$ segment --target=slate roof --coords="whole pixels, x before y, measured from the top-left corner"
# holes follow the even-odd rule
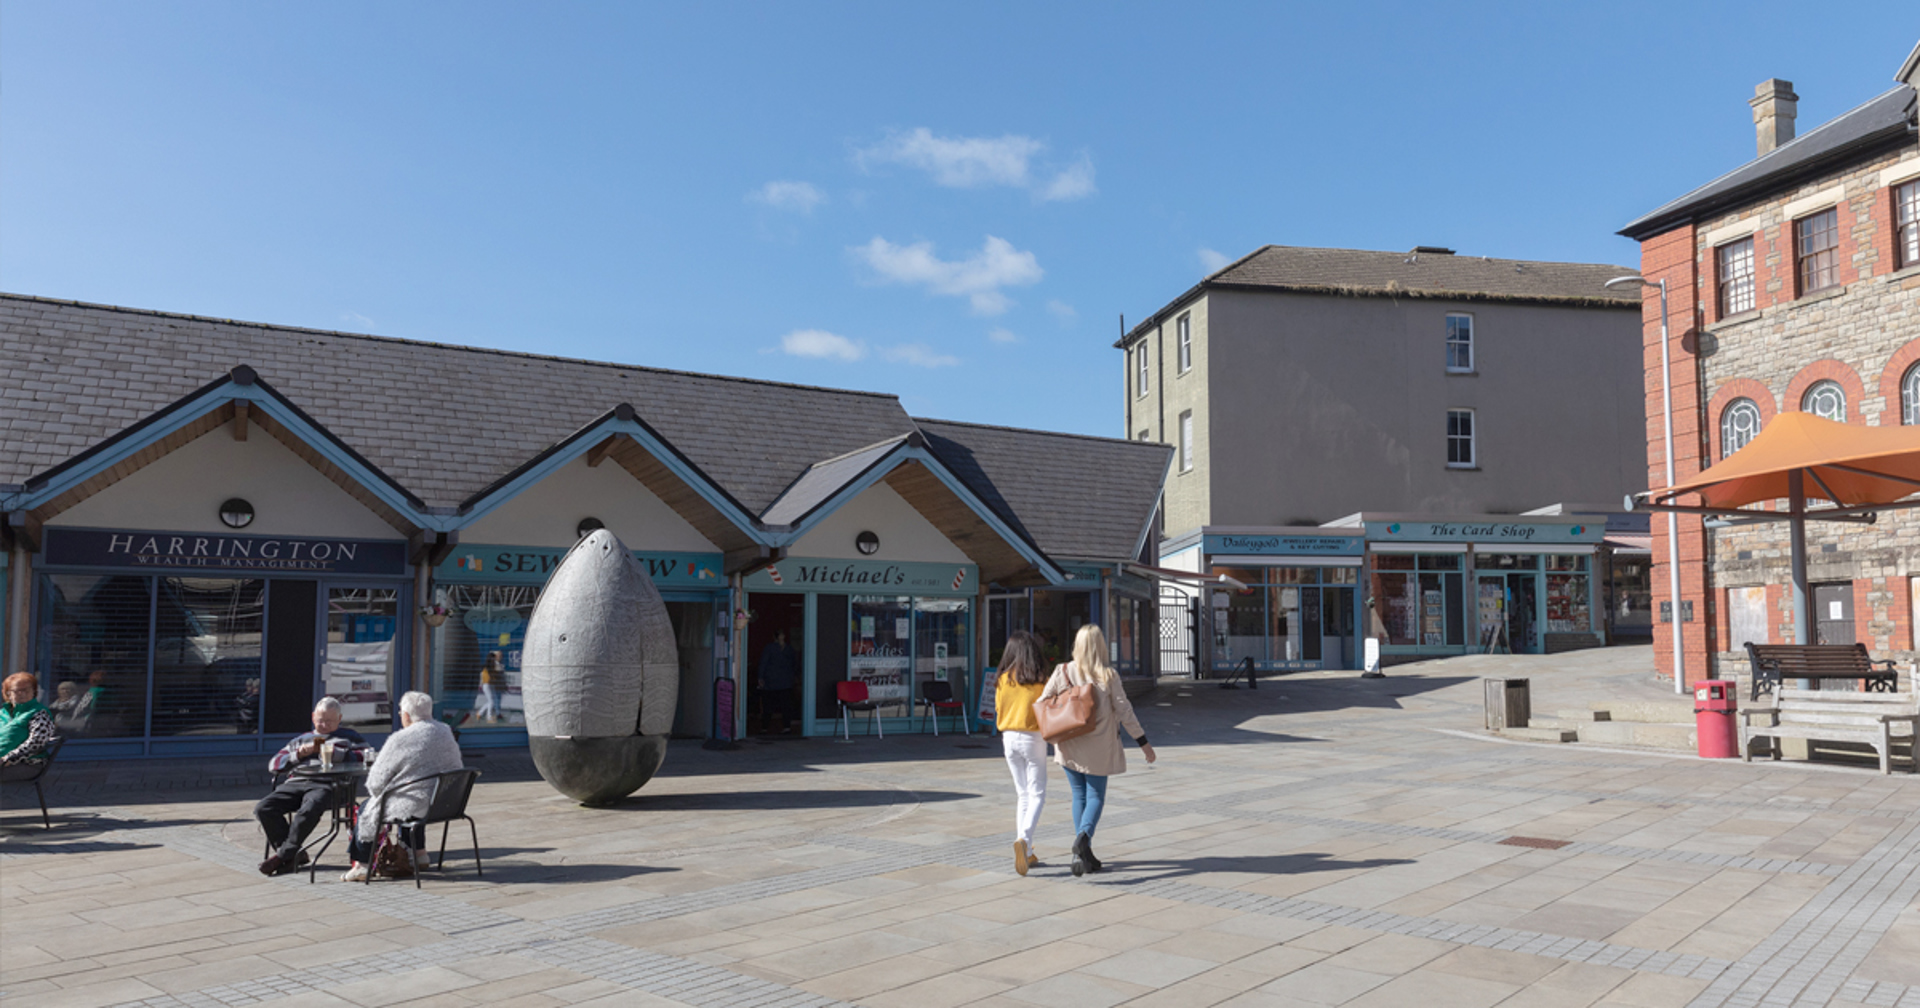
[[[915,419],[932,453],[1002,516],[1052,558],[1133,559],[1155,507],[1174,449],[1169,445],[919,418]]]
[[[824,388],[0,294],[0,486],[25,484],[246,364],[288,401],[429,507],[452,509],[624,403],[711,479],[769,526],[796,522],[915,435],[983,501],[1049,555],[1110,560],[1130,558],[1154,509],[1172,448],[1121,440],[910,418],[893,395]]]
[[[1632,222],[1617,233],[1636,240],[1645,240],[1688,221],[1715,214],[1823,172],[1858,155],[1906,138],[1915,114],[1915,90],[1902,84]]]
[[[1383,296],[1471,301],[1516,302],[1638,310],[1641,300],[1638,290],[1608,290],[1604,281],[1637,272],[1624,266],[1489,258],[1428,249],[1394,252],[1267,245],[1217,271],[1133,329],[1115,345],[1124,347],[1206,290],[1216,289],[1355,296]]]
[[[893,396],[335,332],[273,326],[0,294],[0,464],[0,483],[20,484],[245,363],[283,395],[431,507],[453,507],[623,402],[753,514],[763,510],[816,461],[911,433],[914,424]]]

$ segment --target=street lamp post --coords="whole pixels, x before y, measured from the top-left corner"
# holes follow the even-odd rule
[[[1658,287],[1660,293],[1662,389],[1666,484],[1669,489],[1676,484],[1673,432],[1668,307],[1668,288],[1665,280],[1652,281],[1638,275],[1610,279],[1603,285],[1608,288],[1629,284]],[[1673,512],[1667,512],[1670,595],[1670,614],[1674,687],[1676,693],[1686,693],[1683,665],[1682,636],[1682,619],[1677,538],[1677,515]]]

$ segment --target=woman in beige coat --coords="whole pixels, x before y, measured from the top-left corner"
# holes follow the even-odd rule
[[[1073,847],[1072,872],[1076,877],[1101,870],[1102,864],[1091,851],[1091,838],[1103,810],[1107,778],[1125,772],[1126,762],[1117,730],[1123,726],[1139,746],[1149,764],[1157,758],[1109,661],[1107,640],[1098,624],[1082,625],[1075,639],[1072,662],[1056,668],[1042,692],[1043,700],[1080,685],[1092,685],[1094,694],[1094,731],[1056,743],[1056,760],[1062,767],[1071,788],[1073,817],[1076,835]]]

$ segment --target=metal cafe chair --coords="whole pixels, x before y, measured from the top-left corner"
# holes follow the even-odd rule
[[[836,695],[840,706],[843,735],[843,740],[850,741],[850,712],[867,712],[870,728],[877,728],[879,738],[884,740],[884,727],[877,717],[877,712],[881,705],[877,701],[871,700],[867,683],[859,681],[843,681],[836,684]]]
[[[945,681],[933,680],[920,684],[920,695],[914,703],[926,707],[926,716],[931,720],[934,736],[938,737],[939,719],[942,713],[959,717],[966,734],[970,737],[971,731],[964,710],[964,704],[953,696],[951,683]]]
[[[484,876],[477,838],[477,826],[466,810],[473,786],[482,772],[476,769],[464,768],[412,780],[384,789],[378,807],[366,813],[375,816],[374,834],[376,838],[375,850],[369,855],[369,864],[378,864],[379,848],[396,843],[406,847],[405,838],[417,827],[423,828],[438,823],[443,825],[442,840],[434,862],[440,872],[445,873],[444,859],[448,834],[452,820],[465,820],[469,825],[477,876]],[[426,815],[389,820],[385,818],[385,797],[408,787],[424,783],[432,785]],[[421,888],[421,878],[426,866],[414,864],[413,877],[417,888]],[[371,885],[375,873],[369,869],[366,882]],[[389,840],[384,827],[392,827],[391,833],[395,840]]]
[[[50,830],[51,824],[41,782],[52,765],[65,739],[57,734],[48,745],[44,759],[29,765],[34,768],[31,774],[0,782],[9,785],[31,783],[36,793],[43,819],[43,828]]]

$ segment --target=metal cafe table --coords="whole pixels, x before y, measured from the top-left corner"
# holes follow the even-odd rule
[[[360,785],[370,771],[371,763],[351,764],[337,764],[329,769],[322,769],[317,765],[301,767],[291,775],[297,778],[325,783],[331,789],[332,807],[327,830],[317,839],[311,839],[301,847],[302,853],[309,853],[309,884],[316,880],[320,860],[344,826],[349,832],[349,841],[357,819],[357,801]]]

